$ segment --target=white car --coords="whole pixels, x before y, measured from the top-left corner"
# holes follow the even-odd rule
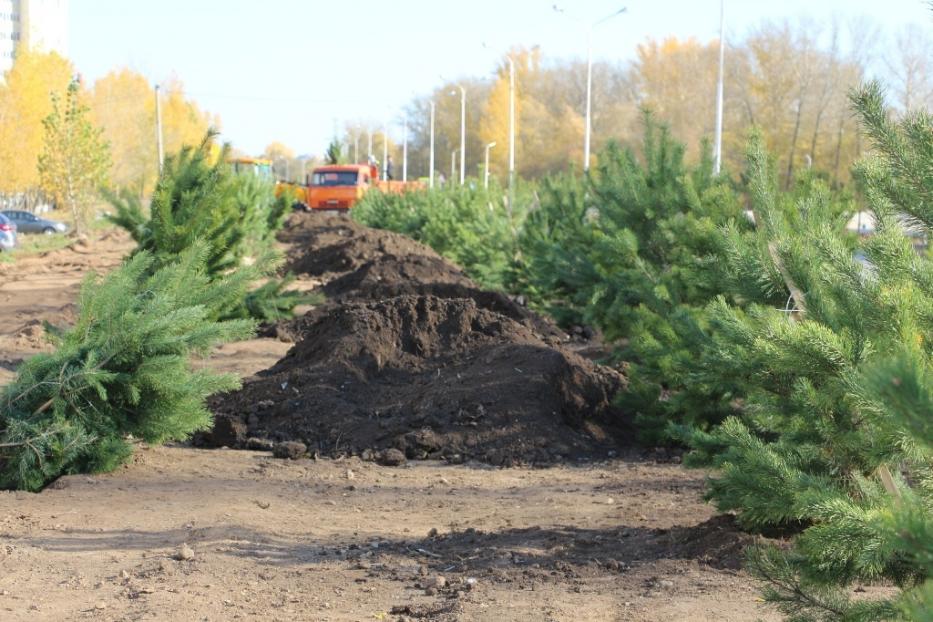
[[[4,215],[0,214],[0,251],[7,252],[11,251],[15,248],[17,241],[17,227],[13,222]]]

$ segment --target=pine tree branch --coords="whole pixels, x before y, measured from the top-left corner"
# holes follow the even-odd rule
[[[773,241],[768,243],[768,250],[770,255],[782,277],[790,293],[794,300],[798,315],[799,320],[806,314],[806,304],[804,295],[789,274],[778,251],[776,242]]]

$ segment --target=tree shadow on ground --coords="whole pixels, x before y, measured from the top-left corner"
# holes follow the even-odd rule
[[[272,532],[226,525],[153,531],[127,529],[101,532],[92,530],[71,530],[61,535],[24,538],[33,547],[69,553],[164,549],[169,556],[185,542],[197,550],[255,560],[269,565],[303,565],[338,561],[351,563],[366,569],[409,569],[424,566],[438,572],[472,574],[528,569],[544,573],[560,573],[569,578],[619,572],[638,564],[660,559],[691,560],[719,569],[737,570],[741,565],[742,551],[753,537],[738,530],[732,516],[718,516],[694,526],[659,529],[621,526],[613,529],[585,529],[571,526],[541,527],[487,531],[468,529],[414,539],[384,539],[375,534],[348,539],[283,536]]]

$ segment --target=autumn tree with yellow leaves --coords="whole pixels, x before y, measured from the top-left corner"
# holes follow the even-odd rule
[[[36,197],[40,188],[39,159],[44,133],[43,121],[52,113],[54,93],[63,98],[76,72],[71,62],[56,53],[38,52],[24,48],[18,52],[14,64],[0,84],[0,194]],[[152,191],[158,174],[154,88],[143,75],[128,69],[118,69],[110,72],[90,86],[77,82],[76,100],[89,108],[88,121],[102,130],[102,140],[110,145],[113,161],[107,177],[113,188],[127,188],[141,196]],[[197,144],[210,127],[219,127],[219,119],[203,110],[186,95],[180,81],[173,79],[162,83],[163,136],[166,153],[175,153],[187,144]]]
[[[94,122],[103,129],[103,136],[110,145],[113,161],[109,179],[114,187],[129,189],[139,196],[152,189],[158,172],[155,136],[155,104],[153,88],[143,76],[126,68],[113,71],[96,81],[90,95],[90,105]]]
[[[75,72],[70,62],[56,53],[40,53],[25,49],[18,52],[13,67],[5,74],[5,83],[0,83],[0,194],[16,194],[34,190],[39,187],[38,157],[43,144],[43,121],[52,111],[52,93],[65,93]]]
[[[144,76],[127,68],[112,71],[95,82],[90,95],[90,105],[95,122],[104,129],[104,138],[110,143],[113,155],[113,167],[110,177],[113,187],[127,188],[140,195],[148,194],[154,187],[158,174],[155,97],[154,87]],[[219,128],[219,118],[203,110],[192,100],[186,97],[182,83],[175,78],[163,83],[160,88],[164,149],[167,154],[177,153],[183,146],[199,144],[210,127]]]

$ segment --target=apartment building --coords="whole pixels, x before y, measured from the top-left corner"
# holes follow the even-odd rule
[[[68,0],[0,0],[0,76],[12,67],[16,52],[22,46],[45,51],[54,51],[67,56],[68,40]]]

